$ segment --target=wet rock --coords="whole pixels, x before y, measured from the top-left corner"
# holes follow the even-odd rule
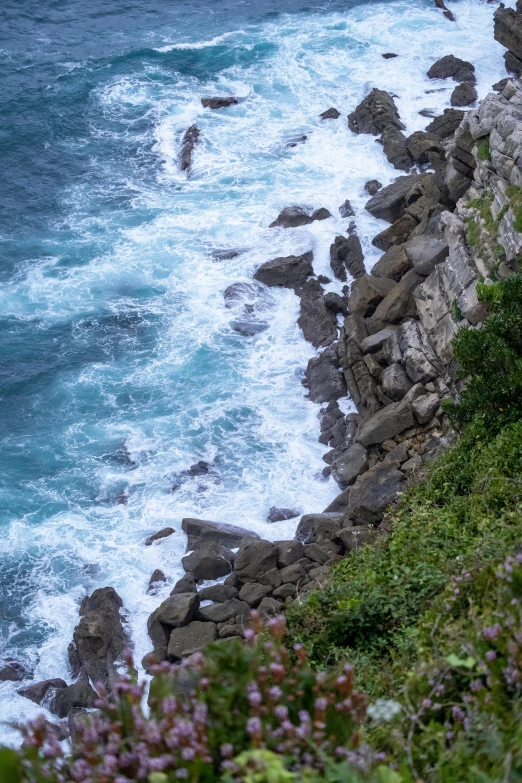
[[[167,527],[148,537],[145,542],[145,546],[150,546],[156,541],[168,537],[172,535],[176,532],[173,528]]]
[[[398,57],[399,55],[395,53],[389,52],[385,53],[384,52],[381,56],[385,59],[392,59]]]
[[[29,686],[19,689],[18,694],[41,706],[47,707],[51,702],[57,692],[67,687],[67,683],[63,679],[55,678],[34,683]]]
[[[404,483],[404,476],[399,470],[378,462],[374,467],[362,474],[351,489],[349,507],[350,513],[357,519],[370,524],[379,521],[387,507],[396,499],[398,491],[402,490]]]
[[[170,594],[171,596],[182,593],[197,593],[196,583],[195,579],[192,573],[186,573],[181,579],[177,581],[173,589]]]
[[[285,145],[288,148],[293,148],[301,144],[305,143],[309,136],[305,135],[301,135],[292,138],[287,141]]]
[[[244,540],[240,546],[235,559],[234,571],[242,583],[246,583],[255,581],[263,574],[275,567],[277,563],[277,550],[274,544],[270,542],[261,540]]]
[[[277,567],[280,569],[292,565],[300,560],[304,555],[304,548],[302,542],[297,540],[292,540],[288,541],[281,541],[275,542],[277,549]]]
[[[123,626],[120,610],[123,604],[120,597],[112,587],[106,587],[95,590],[92,595],[83,599],[80,609],[81,618],[73,633],[73,644],[81,667],[93,682],[103,682],[108,686],[118,674],[114,664],[128,644],[128,638]]]
[[[354,211],[350,201],[347,198],[344,203],[339,207],[339,212],[342,218],[350,217],[355,215]]]
[[[411,239],[404,245],[404,251],[408,259],[415,271],[427,277],[433,271],[436,265],[446,260],[449,250],[447,243],[443,238],[422,235]]]
[[[351,490],[351,486],[338,495],[334,499],[326,508],[324,513],[340,513],[343,515],[348,512],[349,501]]]
[[[239,281],[228,286],[225,290],[223,294],[225,305],[228,309],[237,307],[242,305],[254,310],[260,297],[264,294],[264,289],[260,284],[253,281]]]
[[[330,248],[330,265],[337,279],[344,281],[348,280],[346,272],[347,270],[353,278],[357,279],[363,276],[365,272],[364,257],[360,241],[357,235],[353,233],[347,237],[341,236],[337,236]]]
[[[300,298],[300,312],[298,323],[302,330],[305,339],[315,347],[325,347],[331,344],[337,337],[337,320],[335,314],[325,306],[323,289],[317,280],[310,279],[305,281],[298,291]]]
[[[389,162],[397,169],[407,171],[411,169],[413,162],[411,155],[408,148],[407,139],[403,133],[394,126],[389,126],[383,130],[381,137],[381,141],[384,153]]]
[[[382,184],[378,180],[374,179],[366,182],[364,186],[364,189],[367,194],[371,196],[375,195],[382,187]]]
[[[332,476],[342,490],[352,485],[360,474],[367,470],[368,466],[368,457],[366,449],[359,443],[354,443],[335,460],[332,464]]]
[[[444,2],[444,0],[435,0],[435,4],[437,8],[443,10],[443,14],[447,19],[451,21],[455,21],[455,17],[453,13],[447,8]]]
[[[201,602],[208,600],[218,603],[224,602],[233,598],[237,598],[239,593],[237,588],[231,585],[220,584],[216,584],[203,589],[198,592],[199,597]]]
[[[390,94],[385,91],[374,88],[369,94],[348,117],[348,127],[356,134],[366,134],[379,135],[386,127],[393,126],[400,130],[404,130],[404,126],[400,119],[397,108]]]
[[[391,184],[381,189],[369,200],[365,206],[366,210],[375,217],[386,221],[392,223],[402,216],[404,213],[407,198],[413,187],[421,181],[422,175],[409,175],[399,177]]]
[[[231,328],[236,332],[246,337],[252,337],[267,330],[269,327],[268,323],[264,322],[241,320],[231,321],[230,324]]]
[[[0,667],[0,682],[4,682],[8,681],[15,682],[19,682],[30,676],[30,673],[23,664],[13,659],[5,659],[4,665]]]
[[[88,709],[93,708],[98,697],[97,694],[88,682],[80,681],[57,691],[54,696],[50,704],[50,711],[62,718],[66,718],[73,709],[82,708]]]
[[[166,577],[163,571],[156,569],[151,576],[148,584],[147,591],[148,594],[155,594],[166,581]]]
[[[179,662],[190,653],[202,648],[216,639],[217,635],[217,627],[215,623],[211,622],[205,622],[194,620],[188,625],[184,627],[174,629],[170,635],[167,654],[169,659],[174,662]]]
[[[444,110],[443,114],[434,118],[431,123],[427,126],[426,130],[427,132],[436,134],[443,139],[453,135],[460,124],[464,116],[464,111],[452,108]]]
[[[204,541],[192,552],[182,558],[182,564],[184,569],[192,574],[195,580],[214,580],[227,575],[232,571],[234,556],[231,550],[212,541]]]
[[[427,73],[429,79],[446,79],[451,77],[455,82],[475,82],[476,78],[474,74],[475,68],[470,62],[463,60],[451,54],[443,57],[431,66]]]
[[[213,110],[229,107],[229,106],[238,104],[239,102],[238,98],[232,96],[226,97],[218,97],[202,98],[201,101],[203,108],[209,108]]]
[[[252,608],[256,608],[261,603],[262,599],[266,597],[272,593],[272,587],[268,585],[264,585],[259,583],[250,583],[245,585],[240,589],[239,598],[249,604]]]
[[[395,282],[384,278],[378,278],[366,273],[353,284],[348,301],[349,310],[352,314],[364,316],[368,316],[372,314],[376,307],[395,286]]]
[[[430,158],[433,153],[441,155],[441,139],[436,133],[428,133],[424,131],[416,131],[409,136],[407,140],[408,149],[415,162],[420,165],[424,165],[430,162]]]
[[[194,618],[200,604],[200,598],[198,594],[190,593],[184,594],[176,594],[163,601],[155,612],[156,618],[159,622],[171,628],[181,627],[189,624]]]
[[[299,512],[295,510],[285,508],[271,507],[267,516],[267,522],[272,523],[291,519],[295,518],[299,516]]]
[[[338,119],[341,115],[341,114],[336,108],[332,107],[327,110],[323,112],[319,115],[323,120],[330,119]]]
[[[464,82],[460,84],[453,90],[450,101],[452,106],[457,107],[466,106],[470,106],[478,100],[478,94],[474,85],[469,82]]]
[[[233,548],[237,547],[244,538],[247,537],[258,539],[258,535],[250,530],[233,525],[194,518],[184,518],[182,521],[182,530],[188,535],[188,540],[187,549],[192,549],[201,542],[213,542],[224,547]]]
[[[218,262],[232,259],[238,257],[244,250],[237,248],[228,249],[218,250],[213,251],[211,255],[213,260]]]
[[[295,290],[303,285],[308,277],[314,274],[312,264],[313,256],[312,252],[308,252],[300,256],[278,257],[261,265],[254,274],[254,278],[268,286],[280,286],[293,289]]]
[[[191,167],[192,163],[193,151],[199,140],[200,132],[196,125],[192,125],[185,133],[182,139],[179,160],[180,171],[188,171]]]
[[[189,468],[185,473],[188,477],[196,477],[208,474],[210,470],[211,464],[205,461],[200,460]]]
[[[317,220],[323,220],[331,217],[331,213],[327,209],[323,208],[318,209],[310,214],[307,210],[299,206],[291,206],[283,209],[275,221],[272,222],[269,227],[275,227],[292,228],[307,225]]]
[[[306,380],[306,385],[309,391],[309,398],[314,402],[320,403],[327,402],[346,396],[346,386],[344,377],[339,367],[339,362],[335,346],[331,346],[321,353],[320,355],[309,360],[307,367],[305,376]]]
[[[329,292],[324,295],[324,303],[327,309],[331,311],[335,314],[341,314],[345,317],[348,313],[348,308],[345,299],[338,294],[334,292]]]
[[[220,623],[225,622],[238,615],[248,615],[250,611],[250,607],[247,603],[236,598],[234,598],[227,601],[199,608],[197,615],[197,619],[203,621],[209,621],[215,623]]]
[[[380,383],[383,390],[384,394],[394,401],[402,400],[413,385],[401,364],[397,363],[393,363],[383,370],[380,379]]]

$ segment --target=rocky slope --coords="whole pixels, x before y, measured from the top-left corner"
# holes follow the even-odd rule
[[[325,473],[337,482],[340,492],[328,508],[300,518],[294,540],[271,543],[242,528],[194,519],[183,519],[188,554],[182,559],[186,575],[149,618],[148,628],[154,660],[177,661],[215,639],[242,636],[254,607],[263,615],[273,615],[327,578],[329,566],[378,534],[386,508],[456,436],[441,408],[442,400],[459,394],[458,366],[452,355],[451,340],[461,325],[479,329],[484,313],[476,292],[477,281],[499,279],[517,271],[522,244],[522,84],[507,78],[476,107],[467,112],[453,107],[431,121],[426,130],[407,137],[392,96],[374,88],[347,119],[353,132],[379,135],[387,159],[405,173],[384,189],[376,182],[367,183],[369,213],[390,223],[372,242],[385,253],[369,273],[365,271],[363,254],[355,224],[330,246],[332,274],[341,281],[355,280],[343,295],[323,292],[324,279],[314,274],[312,253],[269,260],[255,272],[252,287],[237,283],[225,292],[227,306],[236,308],[243,333],[255,333],[257,304],[266,287],[283,286],[294,290],[301,302],[300,325],[307,340],[320,350],[307,367],[306,382],[311,400],[320,404],[320,440],[327,448]],[[21,691],[61,716],[94,705],[94,692],[89,684],[101,680],[108,688],[127,640],[120,613],[121,601],[111,588],[103,588],[84,601],[69,653],[73,686],[54,679]],[[495,14],[495,37],[508,48],[505,64],[510,72],[522,74],[522,2],[513,10],[500,7]],[[468,105],[476,99],[473,64],[446,55],[431,68],[428,76],[456,81],[451,105]],[[330,218],[330,212],[319,207],[311,214],[299,207],[288,207],[271,224],[278,229]],[[188,131],[183,150],[188,166],[197,135]],[[358,412],[343,415],[338,400],[348,395]],[[271,521],[298,516],[290,509],[271,509]],[[160,571],[151,575],[150,593],[166,578]],[[147,545],[174,532],[169,527],[147,540]],[[197,590],[200,582],[224,578],[223,583]],[[348,202],[340,207],[348,217],[352,210]]]

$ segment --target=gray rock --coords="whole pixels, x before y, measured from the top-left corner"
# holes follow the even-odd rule
[[[358,434],[358,438],[361,444],[367,447],[371,445],[383,443],[385,440],[392,439],[397,435],[415,425],[411,402],[405,399],[387,406],[381,409],[363,424]]]
[[[18,694],[32,701],[40,706],[48,706],[51,702],[58,691],[66,688],[67,684],[63,679],[55,678],[34,683],[29,686],[19,689]]]
[[[375,217],[386,221],[392,223],[403,215],[406,203],[406,198],[411,190],[421,179],[422,175],[409,175],[399,177],[391,184],[381,189],[366,203],[365,208],[371,214]]]
[[[192,549],[198,542],[215,543],[230,548],[234,548],[238,546],[244,538],[248,537],[258,539],[259,535],[247,529],[232,525],[193,518],[184,518],[182,521],[182,528],[188,537],[188,549]]]
[[[349,508],[350,513],[361,522],[371,523],[379,521],[387,507],[396,499],[397,492],[402,490],[404,482],[404,475],[393,467],[379,463],[359,477],[351,490]]]
[[[413,165],[413,160],[408,148],[407,138],[400,130],[393,126],[389,126],[383,130],[381,138],[384,153],[389,162],[398,170],[409,171]]]
[[[275,221],[270,224],[270,227],[276,227],[293,228],[309,224],[317,220],[323,220],[331,217],[331,213],[327,209],[323,208],[316,210],[310,215],[303,207],[297,206],[291,206],[283,209]]]
[[[444,110],[443,114],[433,119],[426,129],[427,133],[434,133],[438,135],[443,139],[453,135],[461,123],[464,116],[464,111],[452,108]]]
[[[415,313],[413,295],[413,291],[423,279],[414,269],[410,269],[402,278],[390,291],[387,295],[377,306],[371,319],[372,323],[369,327],[369,330],[377,329],[379,330],[387,324],[394,324],[399,323],[406,315]]]
[[[407,320],[401,324],[397,332],[398,345],[404,367],[409,378],[415,383],[425,383],[442,374],[442,369],[430,345],[426,332],[418,322],[413,320]]]
[[[283,584],[289,583],[296,584],[305,579],[307,575],[303,567],[300,563],[296,563],[281,569],[281,578]]]
[[[398,363],[393,363],[383,370],[380,379],[381,386],[385,395],[395,401],[402,400],[413,385],[402,366]]]
[[[332,475],[342,490],[343,489],[353,484],[358,476],[368,468],[368,456],[365,448],[359,443],[354,443],[335,460],[332,464]]]
[[[30,673],[22,663],[12,659],[5,659],[4,664],[0,669],[0,682],[4,682],[8,681],[15,682],[19,682],[30,676]]]
[[[339,208],[339,212],[342,218],[350,217],[355,215],[354,211],[350,201],[347,198]]]
[[[50,704],[50,711],[62,718],[67,717],[71,710],[79,708],[93,708],[98,697],[97,694],[88,682],[80,681],[57,691],[54,696]]]
[[[224,602],[232,598],[237,598],[239,593],[237,588],[231,585],[217,584],[205,588],[199,591],[198,594],[201,602],[209,600],[215,602]]]
[[[475,68],[470,62],[465,61],[451,54],[443,57],[431,66],[427,74],[430,79],[444,79],[452,77],[454,81],[461,82],[469,81],[474,82],[475,78],[474,74]]]
[[[346,396],[346,385],[343,374],[340,370],[336,347],[331,346],[317,356],[309,360],[305,375],[306,386],[309,391],[309,398],[314,402],[320,403],[333,401]]]
[[[259,577],[258,580],[260,584],[267,585],[273,588],[278,588],[281,584],[281,579],[280,572],[276,566]]]
[[[340,549],[339,545],[332,541],[322,541],[309,544],[305,547],[305,555],[311,560],[321,564],[321,565],[329,562],[333,556],[339,553]]]
[[[281,541],[275,542],[277,549],[277,567],[280,569],[292,565],[300,560],[304,554],[304,548],[302,542],[298,540],[291,540],[287,541]]]
[[[159,569],[155,569],[150,578],[147,589],[147,594],[155,594],[166,581],[166,577],[163,571]],[[0,675],[1,678],[1,672]]]
[[[145,546],[149,546],[156,541],[170,536],[176,532],[172,527],[167,527],[148,537],[145,542]]]
[[[337,236],[330,248],[330,265],[337,279],[343,281],[347,280],[346,270],[356,279],[361,277],[365,274],[364,256],[359,238],[354,232],[347,237],[341,236]]]
[[[367,194],[371,196],[375,195],[382,187],[382,184],[378,180],[374,179],[366,182],[364,186],[364,189]]]
[[[335,314],[340,314],[344,316],[348,315],[348,309],[347,304],[344,298],[338,294],[334,292],[329,292],[324,295],[324,303],[327,309],[331,310]]]
[[[250,583],[244,585],[241,589],[239,595],[240,600],[244,601],[254,608],[258,606],[261,603],[262,599],[268,596],[272,593],[272,586],[258,583]]]
[[[259,615],[264,618],[268,618],[273,617],[281,613],[282,603],[274,598],[270,597],[265,597],[261,602],[258,608]]]
[[[342,529],[338,534],[338,537],[344,545],[347,553],[357,550],[360,547],[365,544],[372,543],[377,534],[377,529],[365,525]]]
[[[374,353],[380,351],[388,340],[390,338],[396,333],[398,327],[391,325],[393,326],[388,326],[366,337],[361,343],[361,350],[365,353]]]
[[[269,327],[268,323],[264,322],[243,320],[230,321],[230,326],[232,330],[244,336],[249,337],[254,336],[267,330]]]
[[[420,274],[427,276],[431,274],[437,264],[442,263],[448,257],[449,249],[445,239],[431,236],[419,236],[411,238],[405,245],[404,250],[406,255],[413,268]]]
[[[216,96],[218,97],[202,98],[201,101],[203,108],[209,108],[215,110],[228,107],[239,103],[238,97],[230,96],[226,97]]]
[[[288,597],[296,597],[297,589],[295,584],[287,583],[282,585],[278,589],[274,590],[273,597],[278,600],[283,601]]]
[[[400,120],[399,113],[391,95],[385,91],[374,88],[348,117],[348,127],[355,133],[378,135],[384,131],[387,127],[395,127],[399,130],[404,130],[404,126]]]
[[[257,581],[258,577],[275,567],[277,563],[277,550],[274,544],[270,542],[261,540],[257,541],[249,540],[245,540],[241,545],[237,553],[234,565],[234,570],[239,579],[244,583]]]
[[[312,343],[315,348],[329,346],[337,337],[337,322],[336,315],[325,306],[323,289],[317,280],[309,279],[303,283],[298,292],[300,299],[300,312],[298,323],[306,340]]]
[[[410,237],[418,225],[417,220],[409,214],[405,214],[397,220],[390,226],[375,236],[371,243],[380,250],[386,251],[394,245],[399,245],[405,243]]]
[[[351,313],[356,315],[367,316],[371,315],[377,306],[392,289],[395,285],[394,281],[383,278],[379,278],[366,274],[353,283],[348,301],[348,306]]]
[[[271,507],[267,516],[267,522],[272,523],[283,521],[295,518],[299,516],[299,512],[292,509],[273,507]]]
[[[312,252],[308,252],[300,256],[278,257],[261,265],[254,274],[255,279],[269,286],[280,286],[295,289],[303,285],[306,279],[313,274],[313,268],[312,264],[313,256]]]
[[[332,107],[327,110],[323,112],[319,115],[323,120],[330,119],[338,119],[341,115],[339,111],[336,108]]]
[[[351,491],[351,486],[334,498],[334,499],[325,510],[324,513],[334,513],[344,515],[348,511],[350,495]]]
[[[409,136],[407,140],[408,149],[415,162],[422,166],[429,163],[433,153],[440,155],[441,151],[441,138],[436,134],[423,131],[416,131]]]
[[[478,94],[474,85],[469,82],[464,82],[460,84],[453,90],[450,101],[452,106],[457,107],[466,106],[470,106],[478,100]]]
[[[197,593],[196,583],[195,579],[192,573],[187,573],[181,579],[177,581],[173,589],[170,594],[171,596],[182,593]]]
[[[318,531],[321,531],[326,526],[333,531],[340,529],[342,526],[343,514],[328,512],[323,513],[303,515],[297,528],[295,538],[302,543],[307,544],[316,542],[318,537]]]
[[[371,273],[373,276],[391,279],[398,282],[411,267],[411,263],[406,253],[403,245],[392,245],[372,268]]]
[[[222,623],[237,615],[244,615],[250,613],[250,607],[247,603],[235,598],[233,598],[223,603],[215,604],[199,608],[197,615],[197,619],[203,621],[209,621],[215,623]]]
[[[199,140],[200,132],[196,125],[192,125],[185,133],[182,139],[179,157],[179,165],[181,171],[187,171],[191,168],[194,149]]]
[[[197,547],[197,549],[182,558],[182,564],[184,569],[192,574],[197,581],[202,580],[214,580],[231,573],[233,566],[234,556],[231,550],[210,541],[205,541]]]
[[[197,620],[184,627],[174,629],[171,634],[168,645],[168,656],[171,661],[177,662],[182,660],[186,655],[187,651],[194,651],[202,648],[216,639],[217,635],[217,628],[215,623],[211,622],[202,622]]]
[[[417,398],[412,404],[414,414],[419,424],[426,424],[432,419],[440,404],[440,400],[437,394],[433,394],[423,395]]]
[[[200,598],[198,594],[188,593],[186,594],[177,594],[168,598],[162,602],[156,611],[156,617],[159,622],[172,628],[182,627],[189,624],[193,619],[199,607],[200,602]]]

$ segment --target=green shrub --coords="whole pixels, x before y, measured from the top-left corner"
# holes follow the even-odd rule
[[[480,139],[476,142],[477,154],[480,161],[491,161],[490,144],[489,137],[485,137]]]
[[[466,387],[458,403],[447,402],[444,407],[452,419],[459,427],[479,417],[484,425],[490,432],[498,432],[501,427],[522,417],[522,275],[515,275],[505,280],[488,286],[480,283],[476,288],[480,300],[487,306],[488,316],[480,329],[461,328],[453,340],[454,355],[462,367],[461,377],[466,379]]]
[[[517,232],[522,233],[522,188],[515,186],[509,186],[506,190],[506,194],[510,200],[510,204],[514,217],[513,226]]]

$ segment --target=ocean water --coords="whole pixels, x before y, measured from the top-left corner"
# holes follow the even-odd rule
[[[298,300],[291,291],[268,289],[257,298],[257,315],[269,328],[254,337],[242,337],[230,327],[238,312],[224,306],[223,292],[230,283],[250,280],[255,267],[270,258],[313,250],[315,272],[329,275],[329,244],[349,226],[337,209],[349,197],[370,270],[379,254],[369,242],[384,225],[365,212],[364,182],[376,177],[386,184],[397,175],[373,137],[352,135],[345,117],[374,85],[393,92],[408,133],[429,123],[418,111],[448,107],[453,84],[430,82],[425,75],[431,63],[449,52],[475,63],[481,97],[504,73],[501,47],[492,40],[492,5],[480,0],[455,0],[456,24],[448,23],[428,0],[343,1],[163,0],[61,1],[5,0],[0,11],[0,53],[3,100],[0,129],[2,210],[0,220],[0,657],[15,656],[33,670],[35,679],[68,676],[66,651],[84,594],[110,584],[122,595],[138,660],[149,650],[145,620],[180,575],[185,542],[180,519],[190,515],[243,525],[272,540],[293,536],[296,520],[268,525],[265,518],[271,505],[291,507],[303,513],[322,510],[340,490],[323,477],[317,406],[308,401],[301,380],[314,351],[297,328]],[[17,733],[9,724],[37,715],[42,709],[16,694],[17,684],[0,683],[0,741],[17,743]],[[290,203],[329,208],[333,219],[292,230],[270,230],[267,225]],[[179,172],[177,160],[181,136],[193,122],[202,130],[190,177]],[[203,109],[199,98],[218,94],[243,97],[239,105],[217,112]],[[159,597],[145,594],[153,569],[162,568],[170,579]],[[147,549],[143,539],[168,524],[178,532]],[[212,464],[207,476],[188,477],[183,473],[201,459]],[[317,115],[332,105],[343,113],[340,120],[322,122]],[[213,251],[241,250],[235,258],[216,262]],[[288,143],[305,134],[308,141],[289,148]],[[389,61],[380,56],[387,50],[401,55]]]

